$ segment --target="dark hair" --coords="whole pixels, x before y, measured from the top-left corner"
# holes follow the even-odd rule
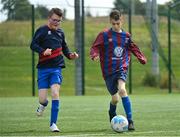
[[[120,19],[121,15],[121,12],[118,10],[115,9],[111,11],[110,16],[109,14],[110,19],[112,19],[116,20],[116,21]]]
[[[63,15],[63,11],[61,9],[57,8],[53,8],[49,11],[48,16],[49,17],[50,17],[54,14],[58,15],[60,17],[64,16]]]

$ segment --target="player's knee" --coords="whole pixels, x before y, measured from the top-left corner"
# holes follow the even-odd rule
[[[112,104],[116,105],[119,101],[119,95],[117,93],[117,95],[112,97]]]
[[[57,91],[52,91],[51,95],[53,99],[58,99],[59,97],[59,92]]]
[[[118,99],[113,99],[112,102],[112,104],[116,105],[119,101]]]
[[[47,97],[46,99],[40,100],[39,101],[39,102],[41,105],[46,106],[48,105],[48,102]]]
[[[122,88],[120,88],[119,91],[119,95],[122,97],[127,96],[127,94],[126,89]]]
[[[46,103],[47,99],[46,97],[39,97],[39,103],[42,104]]]

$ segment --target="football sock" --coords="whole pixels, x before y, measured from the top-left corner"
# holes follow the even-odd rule
[[[59,100],[52,100],[51,114],[51,116],[50,127],[54,122],[56,124],[58,116],[59,108]]]
[[[39,103],[45,107],[48,105],[48,100],[47,100],[43,103]]]
[[[132,115],[131,104],[130,100],[128,96],[124,97],[122,97],[122,102],[126,115],[128,120],[132,120]]]
[[[110,108],[109,109],[110,113],[116,115],[116,105],[115,105],[110,102]]]

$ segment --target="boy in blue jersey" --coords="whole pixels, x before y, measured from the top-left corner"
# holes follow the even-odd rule
[[[100,59],[101,68],[104,79],[108,90],[110,94],[112,99],[111,100],[108,113],[110,121],[115,115],[116,117],[116,108],[120,98],[121,96],[122,103],[129,123],[128,128],[129,131],[135,130],[133,121],[132,117],[131,102],[126,91],[125,84],[125,80],[126,82],[128,68],[130,60],[130,54],[132,53],[136,56],[140,63],[145,64],[147,61],[145,57],[136,44],[132,41],[129,33],[122,30],[122,26],[121,13],[117,10],[113,10],[110,14],[110,22],[112,26],[110,29],[105,29],[104,31],[100,32],[93,44],[90,51],[90,55],[92,60],[96,61]]]
[[[37,65],[38,73],[38,84],[39,102],[39,106],[37,110],[37,114],[38,116],[42,116],[43,112],[48,104],[48,98],[47,100],[48,92],[49,87],[51,91],[52,103],[51,109],[50,126],[50,131],[54,132],[58,132],[60,131],[56,124],[58,118],[59,106],[60,106],[59,93],[60,87],[62,80],[61,68],[65,68],[65,63],[63,58],[63,54],[69,59],[74,59],[78,58],[78,54],[75,52],[70,52],[70,51],[66,43],[65,38],[64,32],[59,27],[59,26],[62,21],[63,13],[61,9],[57,8],[52,8],[49,12],[47,25],[42,26],[37,29],[33,38],[31,45],[31,49],[39,54],[39,60]]]

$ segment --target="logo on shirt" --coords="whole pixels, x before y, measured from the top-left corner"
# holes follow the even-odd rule
[[[120,58],[122,56],[123,50],[121,47],[117,47],[114,49],[114,53],[116,57]]]
[[[48,35],[51,35],[51,31],[48,31]]]

